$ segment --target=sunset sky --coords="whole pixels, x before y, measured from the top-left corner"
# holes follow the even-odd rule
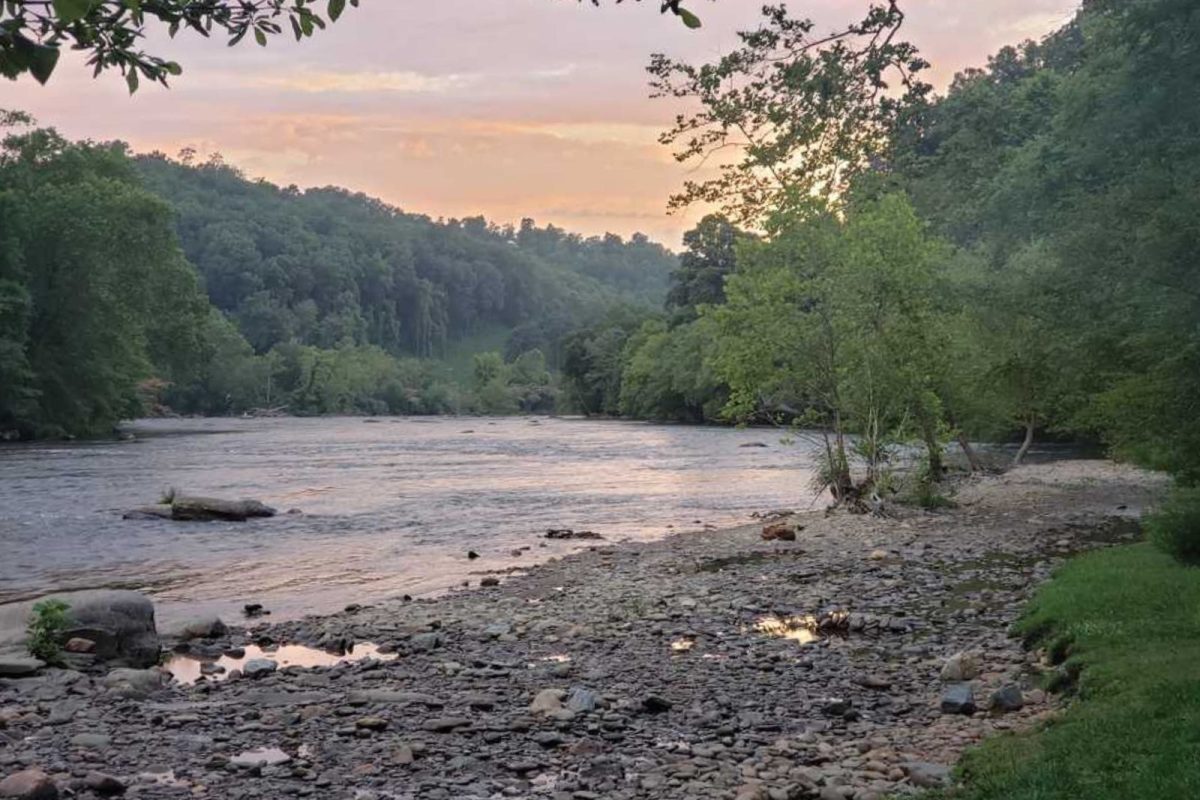
[[[674,113],[669,105],[648,99],[645,66],[652,51],[697,61],[711,59],[735,46],[735,30],[756,26],[761,0],[692,0],[690,5],[704,20],[703,30],[689,31],[674,17],[659,17],[657,0],[596,8],[569,0],[364,0],[327,31],[300,44],[280,36],[264,49],[247,42],[236,48],[186,34],[158,49],[183,64],[185,72],[168,90],[146,84],[130,98],[118,73],[93,79],[77,58],[65,59],[48,85],[0,80],[0,107],[25,110],[72,138],[125,139],[138,151],[157,149],[172,154],[189,145],[204,155],[216,151],[254,177],[306,186],[334,184],[376,195],[409,211],[444,217],[482,214],[501,223],[527,216],[587,234],[643,231],[673,247],[698,214],[667,216],[664,201],[688,174],[655,139]],[[934,65],[932,80],[940,89],[963,67],[980,64],[999,46],[1048,33],[1069,19],[1077,0],[907,0],[907,35]],[[868,0],[794,0],[788,5],[830,29],[860,16]]]

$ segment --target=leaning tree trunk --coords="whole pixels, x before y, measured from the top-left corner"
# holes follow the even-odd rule
[[[957,440],[967,460],[969,468],[971,472],[980,472],[985,469],[977,453],[972,446],[963,432],[959,431],[956,435]]]
[[[1033,443],[1036,421],[1035,416],[1031,415],[1026,422],[1026,426],[1024,439],[1012,462],[1012,468],[1019,466]]]

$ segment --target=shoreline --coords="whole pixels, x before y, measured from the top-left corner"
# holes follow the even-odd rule
[[[1135,537],[1135,518],[1163,487],[1161,478],[1104,461],[1071,461],[1027,466],[1005,475],[968,480],[958,491],[958,509],[932,514],[901,509],[890,519],[807,512],[792,519],[805,526],[794,542],[763,542],[758,524],[714,531],[674,533],[655,542],[605,543],[541,563],[498,585],[275,624],[191,644],[193,653],[214,653],[267,640],[336,648],[369,641],[396,657],[307,670],[283,669],[258,677],[166,687],[143,699],[118,697],[90,677],[34,679],[34,683],[0,680],[0,705],[17,740],[0,749],[0,776],[22,767],[40,767],[64,786],[94,768],[118,777],[136,797],[180,796],[148,771],[163,765],[196,797],[486,798],[495,796],[572,798],[733,797],[749,800],[807,797],[877,800],[888,793],[938,784],[964,749],[992,733],[1026,727],[1054,713],[1059,703],[1033,686],[1044,665],[1007,634],[1028,596],[1071,554]],[[1016,685],[1024,707],[1004,713],[942,713],[946,659],[965,651],[977,651],[980,674],[972,679],[975,703],[983,710],[994,690]],[[238,757],[263,747],[281,750],[286,761],[246,764]],[[101,749],[74,744],[84,732],[108,738]],[[800,632],[820,620],[838,620],[809,638]]]

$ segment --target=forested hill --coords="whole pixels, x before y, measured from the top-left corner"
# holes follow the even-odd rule
[[[661,306],[677,257],[642,236],[585,238],[551,227],[496,228],[481,218],[441,222],[402,212],[370,197],[331,188],[302,191],[250,180],[215,157],[199,165],[155,155],[133,157],[123,143],[72,142],[20,112],[0,112],[0,439],[107,433],[121,419],[152,413],[238,414],[263,410],[294,414],[546,411],[555,407],[564,333],[614,314],[641,315]]]
[[[499,327],[512,331],[506,348],[511,356],[536,348],[552,356],[563,333],[619,304],[649,308],[661,306],[676,259],[669,251],[638,234],[627,242],[616,236],[586,238],[524,220],[519,228],[497,227],[478,217],[444,222],[400,211],[378,200],[338,188],[300,189],[251,180],[216,158],[196,165],[153,155],[135,159],[145,187],[174,207],[177,231],[185,256],[197,268],[212,303],[230,317],[259,354],[290,341],[329,349],[347,344],[376,345],[393,354],[439,359],[456,340]]]

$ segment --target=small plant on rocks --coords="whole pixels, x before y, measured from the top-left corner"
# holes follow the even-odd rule
[[[71,606],[62,600],[53,599],[43,601],[34,605],[27,627],[27,647],[31,655],[49,664],[57,664],[62,662],[62,637],[68,626],[67,612]]]

